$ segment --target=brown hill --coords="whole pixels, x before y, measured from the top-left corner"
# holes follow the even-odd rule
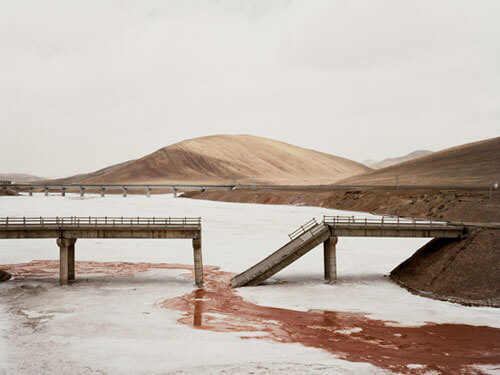
[[[467,144],[433,153],[419,158],[381,169],[372,171],[342,180],[339,184],[352,185],[394,185],[398,175],[400,185],[487,185],[500,179],[500,137]]]
[[[329,184],[350,176],[369,171],[364,165],[347,159],[328,154],[306,149],[275,140],[247,135],[217,135],[188,140],[168,146],[141,158],[106,168],[93,173],[75,176],[57,181],[67,183],[177,183],[181,182],[200,183],[231,183],[235,178],[239,184],[250,183],[254,176],[256,183],[281,184]]]

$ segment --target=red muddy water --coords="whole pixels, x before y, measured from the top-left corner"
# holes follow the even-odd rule
[[[233,274],[221,271],[216,267],[204,267],[205,286],[183,296],[168,299],[161,303],[161,307],[182,311],[184,316],[178,322],[200,329],[222,332],[235,331],[244,332],[244,339],[267,339],[285,343],[299,343],[309,347],[320,348],[348,361],[370,363],[381,368],[404,374],[484,374],[474,366],[486,365],[500,373],[500,329],[490,327],[455,324],[428,324],[416,327],[399,327],[386,321],[370,319],[361,314],[341,312],[312,310],[307,312],[261,306],[245,301],[229,287],[229,281]],[[147,271],[151,269],[183,269],[190,272],[185,276],[192,277],[192,267],[187,265],[113,262],[76,262],[76,275],[98,273],[124,275]],[[30,263],[0,266],[15,276],[52,275],[58,272],[59,263],[55,261],[34,261]],[[256,337],[251,332],[266,335]]]

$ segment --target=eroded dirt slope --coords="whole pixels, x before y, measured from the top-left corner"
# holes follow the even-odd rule
[[[499,270],[500,250],[500,229],[474,229],[465,240],[460,241],[445,239],[435,239],[422,247],[415,254],[392,271],[389,277],[414,292],[432,297],[466,304],[492,306],[500,307],[500,274]]]

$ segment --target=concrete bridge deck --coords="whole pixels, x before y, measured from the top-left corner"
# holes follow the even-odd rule
[[[319,223],[314,219],[300,227],[289,235],[290,241],[278,250],[245,271],[235,276],[231,281],[231,287],[252,286],[260,284],[323,242],[324,246],[324,269],[325,279],[329,282],[334,282],[336,278],[336,245],[339,236],[362,237],[417,237],[461,239],[467,236],[467,228],[462,224],[456,224],[412,219],[390,218],[374,219],[334,216],[324,216],[323,221]]]
[[[198,190],[202,191],[207,190],[230,190],[234,189],[234,185],[186,184],[7,184],[3,185],[0,185],[4,191],[8,188],[14,189],[16,195],[18,195],[20,191],[27,191],[31,197],[36,189],[42,191],[47,196],[50,190],[60,192],[62,196],[65,196],[67,190],[77,190],[82,198],[85,194],[85,192],[91,190],[99,192],[102,197],[104,197],[107,190],[121,190],[124,197],[126,197],[129,190],[132,189],[137,189],[144,190],[149,198],[153,189],[166,189],[173,190],[175,197],[179,190]]]
[[[97,238],[110,239],[114,238],[141,239],[192,239],[194,258],[194,266],[195,280],[198,287],[203,284],[202,256],[201,247],[201,218],[180,218],[132,217],[5,217],[0,219],[0,239],[47,238],[56,238],[60,251],[60,285],[66,284],[74,279],[74,252],[76,240],[80,238]]]

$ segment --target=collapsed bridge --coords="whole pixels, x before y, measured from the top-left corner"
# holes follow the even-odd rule
[[[234,288],[244,286],[254,286],[260,284],[307,253],[320,244],[324,243],[324,270],[325,280],[332,283],[337,279],[336,262],[336,246],[339,236],[356,237],[419,237],[457,239],[465,238],[467,234],[467,228],[463,223],[435,222],[426,220],[391,218],[372,219],[341,216],[324,216],[320,224],[314,218],[296,230],[289,235],[290,241],[272,254],[232,279],[230,284]]]

